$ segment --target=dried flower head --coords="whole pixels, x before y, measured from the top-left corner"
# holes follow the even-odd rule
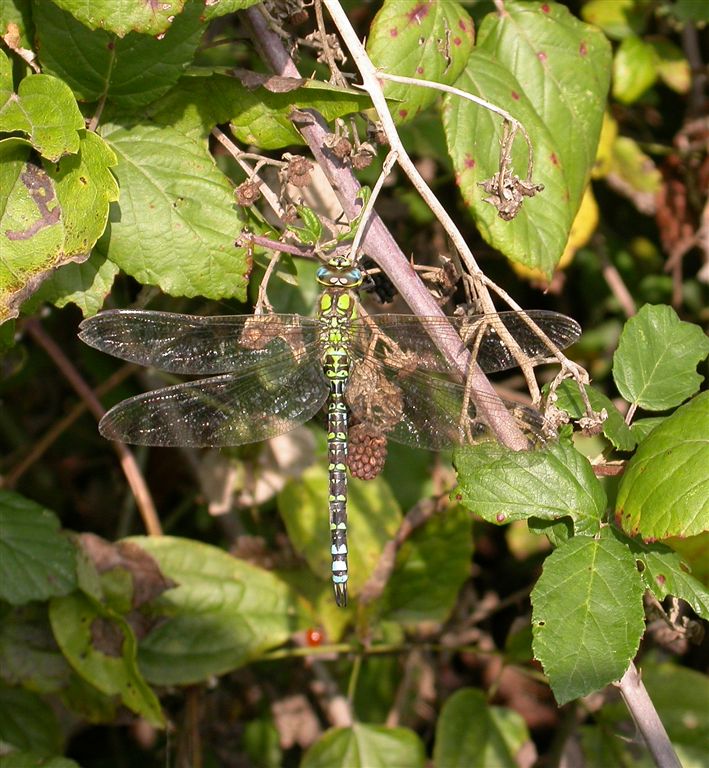
[[[259,185],[254,181],[245,181],[235,189],[235,195],[238,205],[245,206],[252,206],[261,196]]]
[[[295,156],[290,158],[286,170],[286,181],[291,184],[297,187],[304,187],[312,182],[311,172],[313,168],[313,164],[304,157],[300,156]]]

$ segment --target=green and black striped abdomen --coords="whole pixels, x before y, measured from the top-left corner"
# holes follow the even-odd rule
[[[346,406],[344,402],[344,379],[331,380],[330,400],[328,406],[328,459],[329,481],[329,501],[332,565],[332,579],[337,605],[346,606],[347,596],[348,564],[347,559],[347,476],[346,472],[347,460],[347,432],[348,426]]]
[[[349,259],[335,259],[318,271],[318,281],[327,288],[320,297],[319,318],[322,324],[320,335],[323,369],[331,387],[328,405],[328,427],[329,511],[330,522],[333,586],[337,605],[346,606],[348,573],[347,552],[347,448],[348,414],[344,397],[350,370],[350,325],[355,315],[355,300],[351,290],[361,284],[362,277],[359,270],[352,268]]]

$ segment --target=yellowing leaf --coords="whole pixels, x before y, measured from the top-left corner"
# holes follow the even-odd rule
[[[618,134],[618,125],[616,121],[609,112],[605,112],[604,114],[600,137],[594,165],[591,176],[595,179],[604,177],[610,170],[612,163],[613,148]]]
[[[650,43],[654,49],[657,60],[657,70],[660,78],[668,87],[677,92],[683,94],[688,92],[691,81],[691,73],[690,66],[681,49],[667,40],[657,40]]]
[[[613,63],[613,80],[612,93],[616,99],[626,104],[630,104],[636,101],[653,85],[657,78],[657,62],[655,53],[652,47],[635,35],[624,39],[615,55]]]

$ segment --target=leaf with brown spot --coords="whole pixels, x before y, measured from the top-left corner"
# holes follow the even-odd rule
[[[62,652],[76,672],[85,680],[106,695],[119,696],[123,704],[157,727],[164,726],[164,720],[158,699],[142,676],[137,664],[137,644],[135,636],[126,622],[117,614],[107,609],[81,592],[75,592],[65,597],[54,599],[50,602],[49,614],[53,633]]]
[[[130,574],[132,582],[131,604],[135,609],[156,598],[165,591],[177,586],[176,582],[164,576],[155,560],[144,550],[135,543],[126,541],[113,544],[92,533],[84,533],[79,538],[82,547],[100,574],[119,569],[126,571]]]
[[[92,248],[105,229],[110,203],[118,198],[117,183],[109,170],[116,158],[101,138],[88,132],[80,138],[78,153],[61,158],[57,163],[45,161],[40,165],[31,160],[31,149],[24,139],[12,138],[0,142],[0,268],[0,322],[18,315],[20,307],[57,268],[70,263],[86,261]]]

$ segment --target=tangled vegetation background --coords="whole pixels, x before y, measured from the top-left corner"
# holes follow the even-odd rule
[[[705,388],[709,245],[706,2],[658,0],[303,2],[78,0],[5,0],[0,11],[0,578],[0,768],[144,766],[343,766],[545,766],[708,765],[709,401]],[[555,310],[576,319],[585,332],[567,354],[593,381],[584,402],[573,367],[542,368],[538,381],[575,423],[540,451],[513,453],[494,445],[431,454],[366,435],[352,450],[366,466],[375,453],[374,479],[350,481],[351,597],[347,610],[335,607],[330,584],[326,433],[321,419],[263,443],[219,449],[128,447],[110,443],[96,429],[104,408],[175,378],[107,357],[78,340],[79,322],[102,309],[145,308],[198,315],[247,314],[257,307],[310,316],[317,302],[316,261],[293,254],[350,241],[364,199],[356,182],[375,189],[385,158],[398,139],[444,212],[422,198],[400,158],[378,192],[375,224],[362,242],[368,279],[361,299],[369,312],[411,312],[419,301],[470,312],[490,289],[527,309]],[[435,81],[481,98],[504,114],[410,82],[375,84],[377,73]],[[529,405],[522,372],[494,375],[501,390]],[[443,221],[447,211],[460,229],[461,244]]]

